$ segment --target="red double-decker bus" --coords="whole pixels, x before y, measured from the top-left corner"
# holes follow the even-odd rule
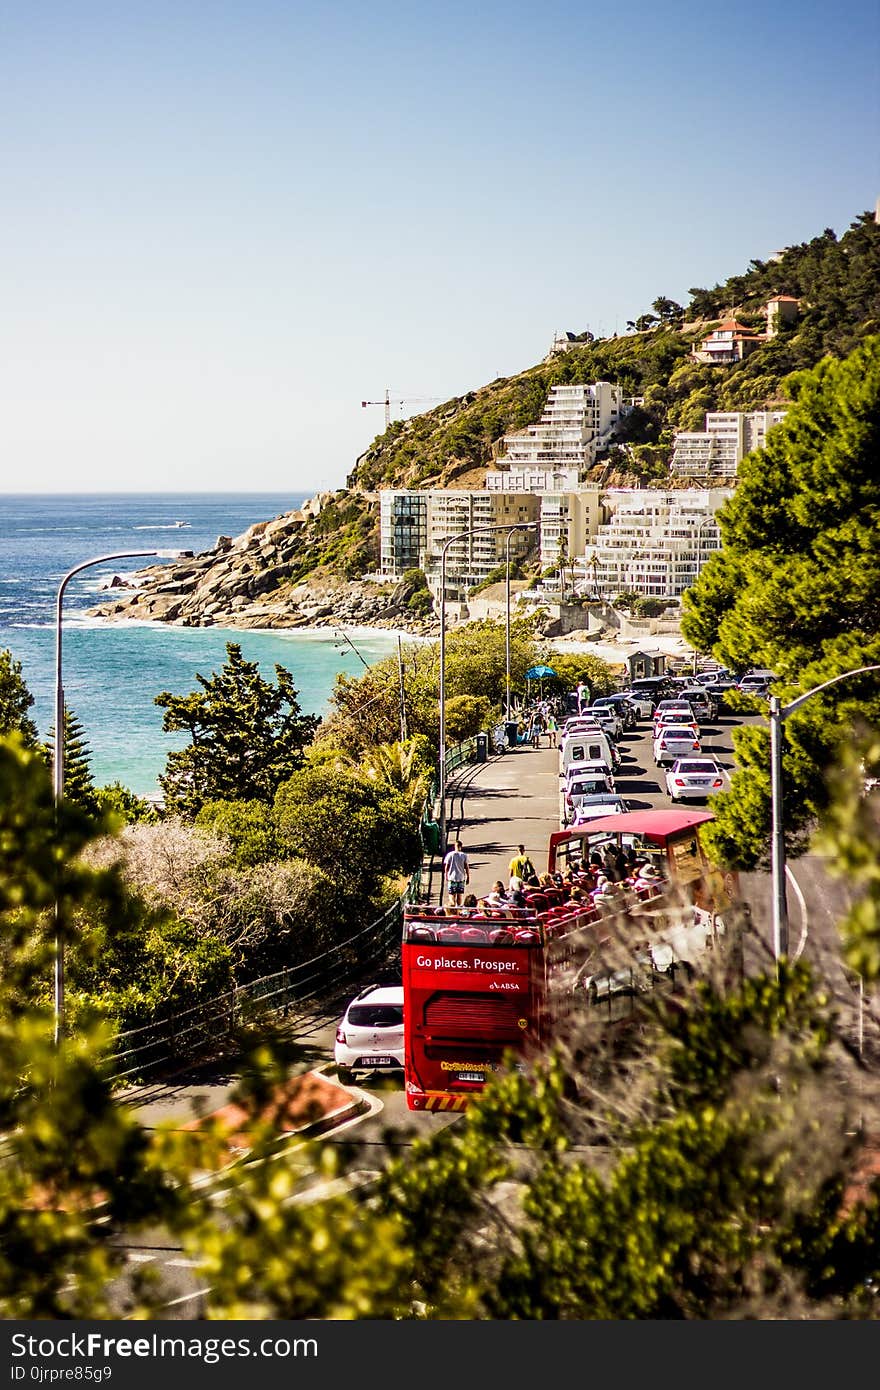
[[[720,915],[737,897],[736,878],[720,876],[705,857],[696,831],[712,814],[672,810],[619,814],[551,835],[547,867],[550,874],[571,868],[571,883],[527,891],[527,906],[516,909],[408,907],[404,915],[402,949],[405,1051],[405,1092],[410,1110],[461,1110],[513,1053],[524,1067],[551,1043],[574,1006],[597,999],[597,977],[590,969],[611,941],[612,923],[627,920],[634,925],[633,950],[641,948],[641,962],[657,959],[663,972],[713,943],[724,926]],[[658,870],[654,884],[620,885],[625,898],[600,906],[586,891],[592,880],[586,868],[589,852],[612,841],[634,848]],[[678,904],[671,927],[661,908],[673,896]],[[691,904],[693,923],[682,913],[681,903]],[[591,993],[581,987],[590,979]]]

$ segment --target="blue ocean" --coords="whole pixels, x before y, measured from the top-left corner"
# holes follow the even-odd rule
[[[140,795],[155,797],[168,750],[181,745],[181,736],[162,733],[162,711],[153,701],[161,690],[183,695],[197,687],[196,673],[208,676],[224,664],[227,641],[238,641],[247,659],[257,661],[266,679],[274,679],[275,663],[292,671],[303,711],[325,714],[337,671],[356,675],[364,666],[398,650],[394,633],[348,628],[344,637],[330,629],[274,633],[97,621],[86,616],[114,574],[130,574],[157,560],[133,557],[87,568],[66,585],[62,614],[62,669],[66,703],[83,725],[91,750],[94,779],[99,785],[118,780]],[[54,719],[55,611],[59,584],[69,570],[95,556],[156,549],[190,549],[197,553],[212,547],[220,535],[237,536],[255,522],[271,519],[300,506],[307,494],[174,494],[0,495],[0,648],[10,649],[36,702],[30,712],[44,738]]]

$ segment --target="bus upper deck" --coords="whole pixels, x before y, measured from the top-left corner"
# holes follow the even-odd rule
[[[551,835],[547,874],[540,886],[525,889],[525,907],[477,908],[407,907],[404,917],[402,946],[406,1095],[410,1109],[460,1109],[500,1066],[504,1052],[515,1052],[524,1063],[553,1038],[555,1026],[603,969],[603,954],[613,955],[615,929],[623,939],[624,958],[658,973],[694,961],[725,930],[717,915],[723,904],[731,902],[736,886],[718,881],[698,842],[697,827],[711,818],[709,813],[678,811],[619,814]],[[634,847],[660,868],[655,882],[625,881],[601,890],[588,861],[591,849],[614,841]],[[621,972],[612,968],[604,974],[616,980]]]

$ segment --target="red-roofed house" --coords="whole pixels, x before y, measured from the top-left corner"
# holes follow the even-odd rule
[[[726,365],[740,361],[756,348],[768,340],[766,334],[759,334],[733,319],[724,322],[698,345],[693,348],[693,357],[702,362]]]

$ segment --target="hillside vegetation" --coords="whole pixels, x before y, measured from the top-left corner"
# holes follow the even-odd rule
[[[813,365],[826,355],[843,356],[880,325],[880,228],[868,212],[859,216],[839,241],[830,228],[812,240],[789,248],[771,262],[751,261],[749,269],[710,289],[692,287],[687,309],[661,297],[653,303],[658,312],[636,320],[642,331],[576,345],[512,377],[500,379],[408,420],[394,422],[359,459],[347,481],[349,489],[370,491],[383,486],[481,486],[480,473],[491,464],[502,436],[539,420],[550,386],[560,383],[577,384],[606,380],[621,384],[626,395],[644,397],[644,409],[635,410],[623,438],[634,447],[632,483],[667,475],[674,431],[703,429],[705,411],[758,409],[787,400],[783,381],[790,372]],[[799,319],[738,364],[724,368],[697,362],[690,356],[692,347],[724,319],[732,316],[762,332],[767,299],[776,294],[792,295],[800,301]]]

